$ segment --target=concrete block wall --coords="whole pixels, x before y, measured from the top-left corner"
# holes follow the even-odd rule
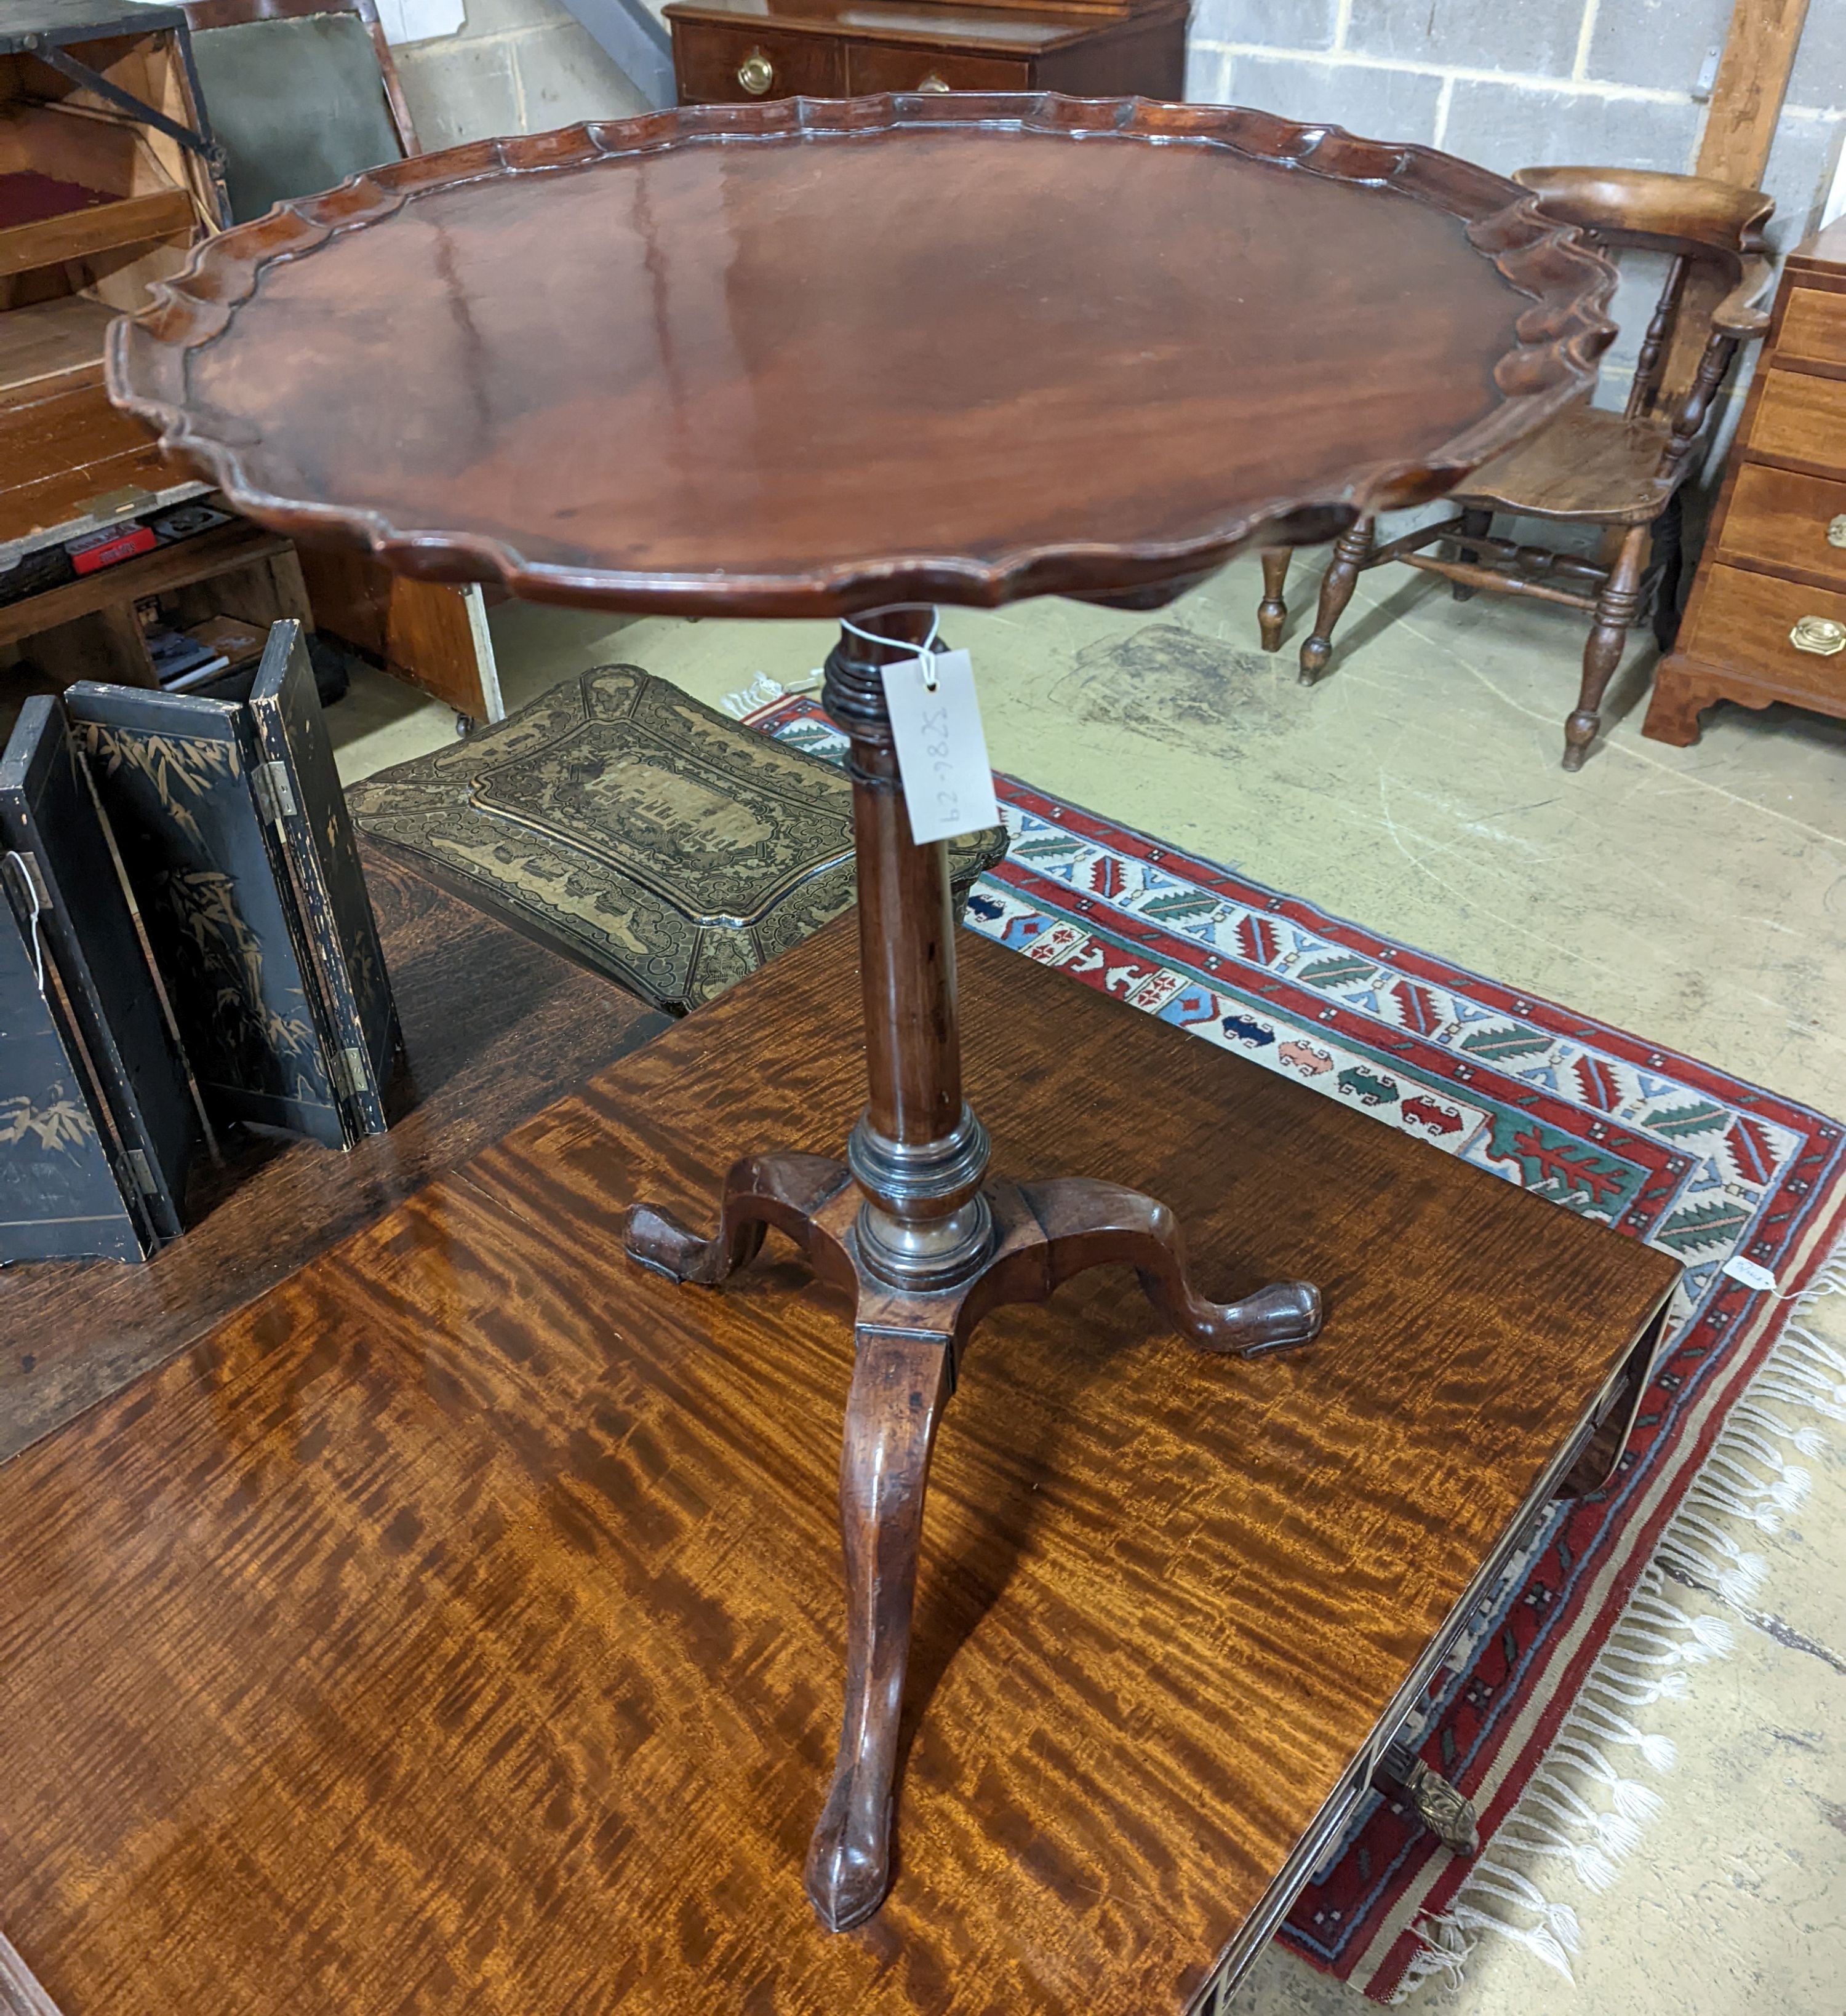
[[[1724,42],[1733,0],[1193,0],[1187,83],[1189,99],[1255,105],[1296,119],[1330,121],[1371,137],[1421,141],[1502,171],[1539,164],[1607,164],[1689,173],[1695,164],[1707,106],[1695,94],[1708,52]],[[1846,0],[1814,0],[1763,182],[1777,204],[1768,236],[1783,251],[1815,228],[1846,132]],[[1662,277],[1662,261],[1629,254],[1613,314],[1622,332],[1603,364],[1597,403],[1620,406]],[[1732,402],[1748,380],[1748,362],[1730,382]],[[1714,431],[1727,438],[1732,414]]]
[[[395,52],[420,139],[427,150],[507,133],[542,131],[589,118],[626,117],[648,109],[626,76],[557,0],[466,0],[466,24],[459,34],[400,47]]]
[[[1689,172],[1695,161],[1706,108],[1693,95],[1707,51],[1723,43],[1733,0],[1195,0],[1190,34],[1187,95],[1194,100],[1258,105],[1293,117],[1331,121],[1374,137],[1419,140],[1504,171],[1542,164],[1603,163]],[[1764,185],[1778,200],[1772,237],[1783,249],[1814,227],[1846,127],[1846,0],[1819,0],[1812,7]]]

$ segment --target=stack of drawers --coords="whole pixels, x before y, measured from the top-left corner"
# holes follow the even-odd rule
[[[1643,733],[1682,747],[1698,740],[1700,712],[1722,699],[1758,708],[1777,700],[1846,718],[1846,219],[1805,242],[1789,258],[1713,524],[1675,651],[1660,664]]]
[[[1020,0],[1003,8],[942,3],[939,0],[680,0],[665,9],[672,30],[679,103],[719,105],[799,95],[836,97],[884,92],[1055,90],[1079,96],[1140,95],[1175,100],[1183,96],[1188,0],[1075,0],[1069,6]]]

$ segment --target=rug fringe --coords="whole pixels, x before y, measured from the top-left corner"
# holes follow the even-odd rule
[[[1792,1313],[1793,1319],[1726,1422],[1541,1764],[1447,1909],[1413,1927],[1421,1944],[1390,2000],[1401,2004],[1433,1980],[1458,1992],[1474,1952],[1489,1935],[1520,1944],[1574,1986],[1570,1962],[1581,1935],[1576,1913],[1548,1897],[1531,1877],[1492,1856],[1510,1852],[1531,1863],[1563,1863],[1592,1892],[1606,1891],[1666,1804],[1657,1791],[1619,1769],[1613,1753],[1631,1751],[1654,1773],[1671,1772],[1678,1756],[1671,1738],[1639,1727],[1628,1712],[1689,1694],[1688,1669],[1730,1655],[1736,1641],[1725,1619],[1689,1612],[1666,1594],[1668,1574],[1704,1586],[1741,1608],[1752,1606],[1768,1567],[1716,1521],[1729,1518],[1773,1535],[1808,1490],[1812,1476],[1790,1456],[1818,1456],[1830,1442],[1819,1426],[1790,1421],[1780,1409],[1846,1421],[1846,1354],[1801,1322],[1822,1297],[1846,1291],[1846,1241],[1829,1256]]]

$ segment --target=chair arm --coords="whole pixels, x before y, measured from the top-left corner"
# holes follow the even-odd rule
[[[1754,255],[1746,255],[1743,261],[1743,275],[1737,286],[1720,302],[1711,315],[1713,329],[1738,339],[1747,340],[1761,337],[1770,327],[1771,315],[1755,304],[1772,288],[1776,272],[1768,261]]]

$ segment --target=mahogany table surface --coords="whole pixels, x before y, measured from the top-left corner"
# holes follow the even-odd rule
[[[1125,1269],[1104,1270],[982,1326],[939,1438],[926,1521],[900,1803],[900,1881],[875,1920],[829,1936],[808,1907],[800,1873],[837,1733],[843,1624],[834,1497],[850,1314],[777,1244],[720,1294],[680,1288],[624,1261],[620,1213],[638,1193],[701,1219],[732,1157],[768,1142],[831,1149],[861,1101],[853,919],[842,920],[315,1261],[210,1337],[0,1469],[0,1925],[67,2016],[391,2016],[1033,2012],[1131,2016],[1182,2009],[1253,1909],[1678,1270],[1660,1255],[1001,949],[962,938],[968,1075],[1004,1172],[1105,1168],[1177,1208],[1207,1294],[1300,1275],[1324,1285],[1329,1319],[1313,1347],[1262,1363],[1204,1355],[1167,1334]]]
[[[188,1203],[190,1229],[143,1265],[103,1261],[21,1264],[0,1272],[0,1460],[195,1341],[327,1247],[480,1149],[614,1059],[669,1025],[668,1017],[436,884],[385,850],[362,839],[360,845],[405,1039],[406,1069],[390,1089],[392,1129],[343,1154],[306,1140],[230,1136],[225,1169],[196,1167]]]
[[[1178,592],[1260,532],[1282,542],[1330,538],[1361,508],[1424,501],[1590,387],[1613,272],[1508,181],[1453,158],[1231,108],[1015,94],[918,94],[687,107],[398,162],[214,239],[154,310],[111,331],[110,387],[250,517],[290,531],[366,543],[400,571],[503,581],[525,596],[578,605],[769,615],[847,613],[911,599],[993,602],[1044,592]]]

